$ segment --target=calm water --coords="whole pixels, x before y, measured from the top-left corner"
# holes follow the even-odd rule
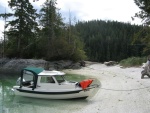
[[[16,82],[16,81],[18,77],[19,76],[2,75],[0,75],[0,113],[68,113],[75,112],[81,109],[90,104],[92,104],[93,100],[89,98],[84,100],[83,99],[71,100],[51,100],[41,99],[29,98],[25,97],[15,96],[11,90],[14,84],[15,86]],[[67,75],[66,78],[70,80],[79,81],[86,79],[86,77],[85,76]],[[98,87],[94,92],[95,93],[98,91]],[[97,80],[94,82],[99,83],[101,83]]]

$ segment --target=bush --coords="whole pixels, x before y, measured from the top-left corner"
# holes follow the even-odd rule
[[[137,66],[141,66],[143,62],[144,64],[147,60],[147,57],[132,57],[130,58],[126,58],[128,59],[121,60],[119,64],[122,66],[127,67]]]

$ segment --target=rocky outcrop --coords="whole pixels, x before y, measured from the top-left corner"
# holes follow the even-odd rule
[[[72,61],[68,60],[64,61],[65,60],[55,61],[51,62],[43,60],[44,59],[37,59],[39,60],[33,59],[12,59],[2,58],[4,59],[0,59],[0,73],[17,73],[21,71],[21,69],[29,66],[38,67],[42,67],[47,70],[55,70],[70,69],[79,69],[81,68],[81,64],[79,63],[75,63]]]
[[[9,73],[13,73],[20,72],[22,68],[28,67],[29,66],[40,67],[44,67],[46,62],[45,60],[39,59],[41,60],[26,59],[0,59],[0,72]]]
[[[47,62],[45,66],[46,69],[51,70],[56,70],[69,69],[80,69],[81,67],[80,63],[74,63],[73,61],[67,60],[63,61],[65,60],[61,60],[59,61]]]

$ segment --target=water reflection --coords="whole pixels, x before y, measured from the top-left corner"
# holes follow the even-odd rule
[[[92,103],[92,100],[88,99],[82,100],[84,99],[70,100],[51,100],[43,99],[29,98],[25,97],[17,96],[14,95],[11,89],[13,85],[15,85],[17,78],[17,76],[13,76],[9,77],[9,76],[6,77],[7,76],[0,78],[0,113],[69,113],[77,111],[83,108],[87,105]],[[84,80],[85,78],[85,76],[76,76],[74,75],[70,76],[70,74],[67,78],[72,80],[79,81]],[[96,89],[95,92],[96,93],[98,89]],[[97,79],[96,82],[98,82]]]

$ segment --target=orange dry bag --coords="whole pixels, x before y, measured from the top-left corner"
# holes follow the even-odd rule
[[[89,80],[84,80],[80,82],[80,87],[81,85],[82,89],[86,89],[93,81],[92,79],[87,79]]]

